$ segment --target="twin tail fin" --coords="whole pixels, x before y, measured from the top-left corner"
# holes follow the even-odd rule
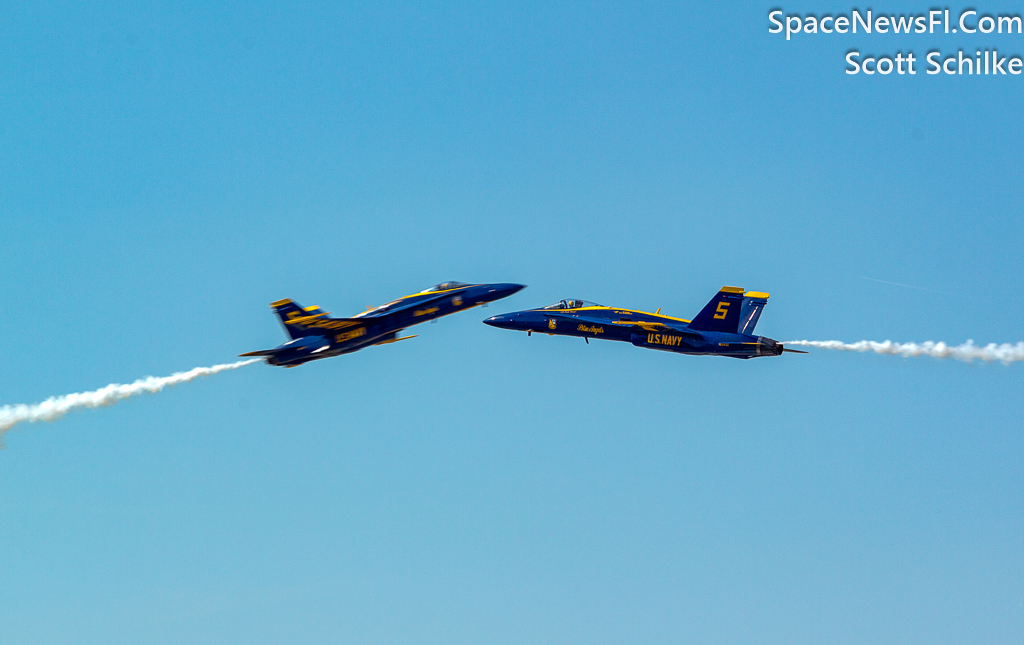
[[[689,324],[689,328],[698,331],[711,331],[752,335],[760,314],[767,302],[769,294],[762,292],[745,292],[743,288],[724,286]]]
[[[316,334],[322,334],[322,331],[310,331],[308,323],[319,318],[327,317],[329,313],[315,306],[303,308],[297,303],[289,299],[282,299],[270,304],[291,338],[296,339]]]

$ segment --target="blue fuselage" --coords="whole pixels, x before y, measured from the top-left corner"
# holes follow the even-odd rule
[[[526,310],[492,317],[483,321],[488,325],[511,330],[629,342],[637,347],[688,354],[726,356],[745,359],[761,356],[777,356],[782,353],[783,345],[769,338],[744,334],[691,329],[687,320],[649,313],[594,305],[575,308],[550,308]]]
[[[289,300],[280,301],[272,305],[293,339],[272,350],[247,353],[242,356],[263,356],[268,364],[290,367],[311,361],[353,352],[369,346],[404,340],[397,335],[405,328],[506,297],[522,289],[522,285],[507,283],[473,285],[454,283],[446,283],[427,291],[407,296],[350,318],[330,318],[316,307],[302,308]]]

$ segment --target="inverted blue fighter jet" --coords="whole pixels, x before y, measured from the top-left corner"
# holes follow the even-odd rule
[[[778,356],[785,352],[808,353],[797,350],[785,349],[781,343],[769,338],[753,335],[754,328],[769,297],[769,293],[746,291],[740,288],[724,286],[692,321],[661,315],[660,308],[654,313],[609,307],[582,300],[566,300],[541,308],[494,316],[483,321],[488,325],[511,330],[583,337],[589,343],[589,338],[596,338],[629,342],[636,346],[685,354],[725,356],[744,359],[762,356]]]
[[[407,296],[349,318],[331,318],[328,313],[315,306],[303,308],[290,299],[279,300],[270,305],[278,316],[292,340],[274,349],[250,352],[240,355],[246,357],[264,357],[268,364],[292,367],[311,361],[353,352],[368,346],[386,344],[408,339],[416,336],[397,336],[405,328],[506,297],[523,289],[523,285],[507,283],[491,284],[466,284],[458,282],[445,282],[418,293]]]

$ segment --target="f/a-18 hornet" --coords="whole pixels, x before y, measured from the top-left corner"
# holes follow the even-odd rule
[[[397,335],[407,327],[507,297],[523,289],[523,285],[507,283],[489,284],[466,284],[458,282],[445,282],[418,293],[403,297],[350,318],[330,318],[329,313],[315,306],[303,307],[288,298],[270,303],[292,340],[273,349],[245,353],[240,356],[265,357],[267,364],[292,367],[314,360],[350,353],[369,346],[387,344],[415,337]]]
[[[806,353],[801,351],[783,348],[783,344],[769,338],[753,335],[755,326],[769,297],[769,293],[746,291],[740,288],[724,286],[692,321],[661,315],[660,308],[654,313],[609,307],[582,300],[566,300],[541,308],[494,316],[483,321],[488,325],[511,330],[582,337],[588,342],[592,338],[631,342],[634,346],[687,354],[724,356],[745,359],[761,356],[780,356],[783,352]]]

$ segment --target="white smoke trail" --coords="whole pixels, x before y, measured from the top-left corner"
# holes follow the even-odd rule
[[[202,367],[164,377],[147,377],[128,384],[111,384],[97,390],[52,397],[42,402],[30,405],[20,404],[0,407],[0,437],[15,425],[22,422],[54,421],[74,409],[82,407],[93,408],[110,405],[129,397],[144,393],[155,393],[168,386],[190,381],[198,377],[212,375],[223,371],[236,369],[257,362],[262,359],[252,359],[233,363]]]
[[[1014,362],[1024,361],[1024,342],[997,344],[993,343],[983,346],[975,345],[972,339],[958,346],[950,346],[943,342],[901,343],[890,341],[880,342],[863,340],[855,343],[846,343],[839,341],[818,341],[798,340],[783,343],[787,346],[803,346],[844,351],[869,352],[907,357],[928,356],[940,359],[952,358],[964,361],[969,363],[976,359],[991,363],[995,361],[1008,365]]]

